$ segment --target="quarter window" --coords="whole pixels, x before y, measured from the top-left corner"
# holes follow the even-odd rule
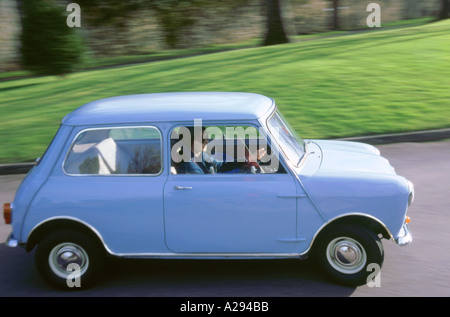
[[[157,128],[153,127],[129,127],[123,128],[93,129],[84,131],[78,135],[68,154],[64,164],[64,171],[69,174],[119,175],[142,174],[160,174],[162,167],[161,134]]]

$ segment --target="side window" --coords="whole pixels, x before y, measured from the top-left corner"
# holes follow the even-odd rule
[[[260,174],[287,173],[280,163],[278,153],[273,153],[267,141],[266,136],[253,126],[211,126],[203,127],[185,126],[175,127],[171,134],[171,174]]]
[[[103,175],[115,174],[118,175],[141,174],[160,174],[162,167],[161,146],[162,144],[161,135],[158,129],[154,127],[130,127],[126,128],[115,128],[87,130],[79,134],[72,146],[68,154],[64,164],[65,173],[82,175],[86,174]]]

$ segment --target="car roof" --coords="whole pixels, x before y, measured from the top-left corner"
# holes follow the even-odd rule
[[[70,113],[61,122],[66,125],[86,125],[132,123],[175,121],[191,121],[198,119],[214,121],[219,120],[252,120],[260,118],[271,113],[275,107],[274,101],[270,98],[259,94],[235,92],[179,92],[175,93],[163,93],[128,95],[103,99],[91,102],[82,106]]]

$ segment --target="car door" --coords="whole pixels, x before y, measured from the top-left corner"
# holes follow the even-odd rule
[[[280,164],[278,168],[265,173],[259,172],[250,172],[249,168],[238,169],[234,171],[219,172],[206,169],[204,173],[196,174],[177,173],[173,169],[164,187],[164,209],[165,237],[167,246],[172,252],[183,253],[279,253],[291,252],[295,246],[297,217],[296,206],[296,184],[292,175]]]

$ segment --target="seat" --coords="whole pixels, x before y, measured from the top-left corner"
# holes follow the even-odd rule
[[[112,138],[107,138],[98,143],[94,148],[98,151],[99,163],[99,167],[98,174],[127,174],[130,163],[132,158],[129,154],[120,148]]]

